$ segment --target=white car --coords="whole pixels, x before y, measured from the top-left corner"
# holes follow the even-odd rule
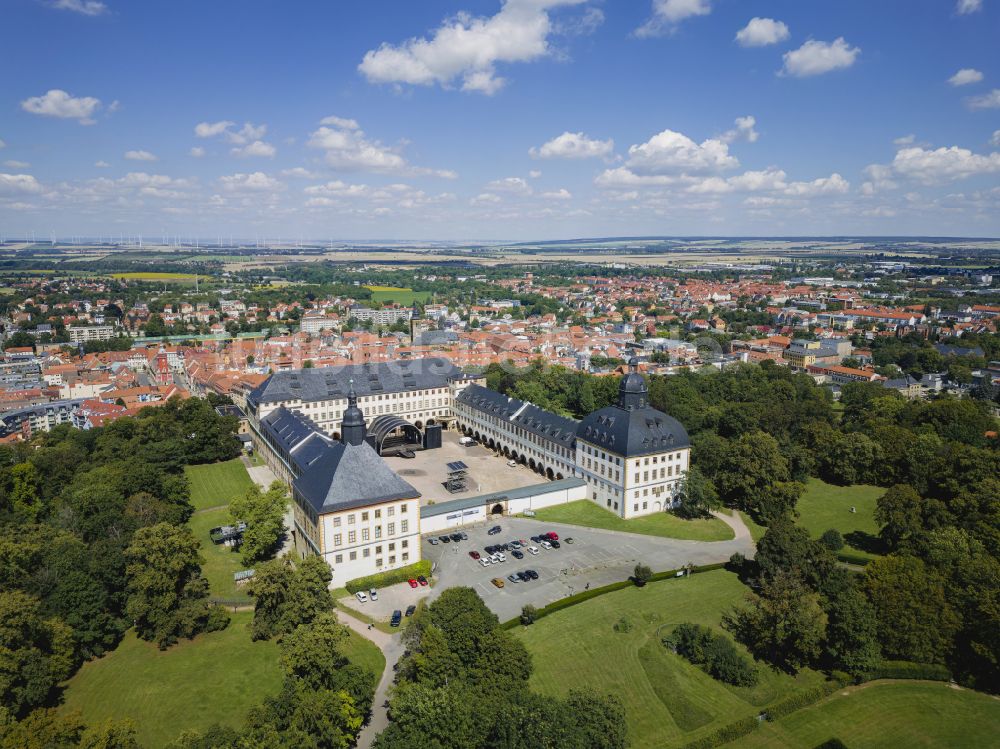
[[[550,549],[552,548],[551,544],[547,541],[543,540],[539,542],[541,546],[546,549]]]
[[[501,553],[497,553],[497,557],[501,563],[506,562],[506,558],[505,554]]]
[[[507,462],[507,466],[510,467],[515,467],[518,465],[516,461],[512,460],[508,460]]]
[[[378,595],[376,589],[372,588],[374,589],[370,589],[369,594],[371,600],[373,601],[377,601],[378,599]]]
[[[357,599],[360,603],[363,603],[367,601],[367,597],[365,593],[361,591],[360,591],[355,594]]]
[[[537,547],[533,546],[529,546],[526,550],[531,554],[533,555],[537,555],[539,553],[539,549]]]
[[[491,560],[487,557],[482,557],[478,560],[482,567],[487,567],[491,564]]]

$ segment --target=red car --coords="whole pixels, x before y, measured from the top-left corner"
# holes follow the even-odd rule
[[[547,538],[551,541],[552,540],[558,540],[559,538],[558,534],[554,532],[547,532],[549,533],[545,534]]]
[[[417,588],[418,584],[416,580],[414,579],[410,579],[409,578],[408,583],[411,588]]]
[[[469,555],[473,560],[477,560],[480,558],[480,554],[477,551],[473,550],[474,551],[469,551]]]

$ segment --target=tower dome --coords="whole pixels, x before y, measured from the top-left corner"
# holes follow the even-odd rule
[[[366,425],[363,413],[357,404],[357,398],[352,380],[351,378],[348,396],[348,406],[343,415],[341,426],[342,443],[357,446],[364,442],[366,435]]]
[[[619,407],[629,410],[638,409],[646,407],[648,403],[648,389],[645,379],[638,371],[638,359],[634,357],[629,362],[629,372],[621,378],[619,389]]]

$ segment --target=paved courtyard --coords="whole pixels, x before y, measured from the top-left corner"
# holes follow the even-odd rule
[[[655,571],[674,569],[690,563],[699,565],[726,561],[736,551],[752,556],[754,548],[749,533],[740,519],[720,515],[736,532],[735,539],[718,542],[687,541],[517,518],[504,517],[492,522],[463,528],[470,539],[457,543],[431,545],[425,537],[422,548],[423,557],[435,563],[436,584],[428,596],[433,599],[448,587],[469,586],[476,590],[491,609],[504,621],[518,615],[523,605],[530,603],[539,607],[590,587],[597,587],[629,578],[637,562],[645,563]],[[484,567],[469,557],[470,549],[482,554],[485,546],[520,538],[530,541],[530,537],[548,531],[555,531],[561,540],[572,536],[573,544],[562,543],[559,549],[541,550],[537,557],[527,553],[519,561],[508,551],[506,563]],[[539,580],[512,584],[506,576],[529,568],[539,573]],[[486,530],[495,524],[501,525],[502,533],[490,537]],[[495,577],[504,578],[505,586],[500,590],[489,582]]]
[[[460,436],[456,431],[442,432],[442,448],[415,452],[415,458],[408,459],[386,455],[385,460],[389,467],[420,492],[422,506],[432,500],[437,503],[542,483],[547,480],[524,466],[508,467],[503,457],[497,457],[494,452],[480,445],[463,446],[458,443]],[[462,461],[468,466],[470,479],[467,491],[453,494],[447,491],[444,486],[447,475],[447,462]]]
[[[428,596],[432,589],[428,586],[419,586],[415,589],[410,588],[409,584],[405,582],[397,585],[377,589],[378,600],[374,601],[368,600],[361,604],[353,594],[337,600],[350,608],[379,620],[388,621],[395,609],[405,613],[408,606],[415,605],[422,599]]]

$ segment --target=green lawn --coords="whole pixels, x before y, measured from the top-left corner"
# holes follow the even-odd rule
[[[735,535],[724,522],[714,518],[703,520],[684,520],[670,513],[662,512],[634,519],[624,520],[601,508],[589,500],[581,500],[536,510],[535,519],[619,531],[689,540],[712,541],[731,540]]]
[[[723,612],[742,601],[746,591],[735,575],[722,570],[658,582],[639,588],[626,588],[552,614],[529,627],[516,630],[533,656],[532,688],[544,694],[563,695],[573,687],[584,686],[619,695],[625,704],[630,743],[635,749],[678,746],[742,717],[759,713],[760,708],[800,688],[818,684],[824,679],[818,672],[804,671],[794,678],[761,665],[759,685],[751,689],[725,686],[661,645],[658,640],[677,623],[691,621],[718,628]],[[625,615],[634,627],[627,633],[614,632],[613,625]]]
[[[201,545],[204,562],[201,572],[209,580],[211,597],[222,600],[249,604],[251,600],[244,588],[237,588],[233,580],[233,574],[244,568],[239,553],[224,545],[214,545],[209,536],[209,529],[229,522],[228,505],[231,500],[245,493],[253,484],[241,460],[237,458],[226,462],[185,467],[185,472],[189,480],[192,502],[196,513],[188,520],[188,525]]]
[[[227,505],[233,498],[243,495],[253,484],[240,457],[219,463],[189,466],[185,467],[185,473],[189,481],[191,496],[191,502],[196,511]]]
[[[1000,700],[978,692],[954,689],[943,682],[878,682],[840,691],[818,704],[794,713],[774,723],[765,723],[753,734],[727,746],[767,749],[811,749],[835,736],[852,749],[880,749],[887,746],[906,747],[940,747],[950,749],[978,749],[996,745],[1000,732]]]
[[[161,652],[155,645],[141,641],[130,631],[116,650],[102,658],[85,664],[67,685],[63,710],[79,710],[87,722],[94,723],[109,718],[132,718],[137,725],[140,744],[150,749],[162,746],[175,738],[184,729],[203,729],[216,722],[235,727],[240,726],[249,708],[279,690],[281,681],[277,644],[273,641],[252,642],[247,627],[252,617],[250,612],[235,613],[227,630],[202,635]],[[352,661],[381,675],[385,665],[384,657],[375,645],[352,632],[344,653]]]
[[[875,554],[850,542],[850,534],[855,533],[870,537],[877,536],[879,528],[874,518],[876,501],[886,490],[880,487],[865,485],[856,485],[843,487],[828,484],[818,479],[813,478],[808,481],[806,490],[796,506],[799,513],[798,523],[809,531],[814,538],[818,538],[823,532],[832,528],[840,532],[848,543],[843,550],[864,558],[875,558]],[[856,510],[855,514],[850,512],[852,505]]]
[[[383,287],[374,287],[370,289],[371,291],[371,298],[373,302],[385,303],[392,302],[404,306],[412,306],[415,301],[425,302],[429,300],[432,295],[430,291],[415,291],[409,288],[393,289],[386,289]]]

